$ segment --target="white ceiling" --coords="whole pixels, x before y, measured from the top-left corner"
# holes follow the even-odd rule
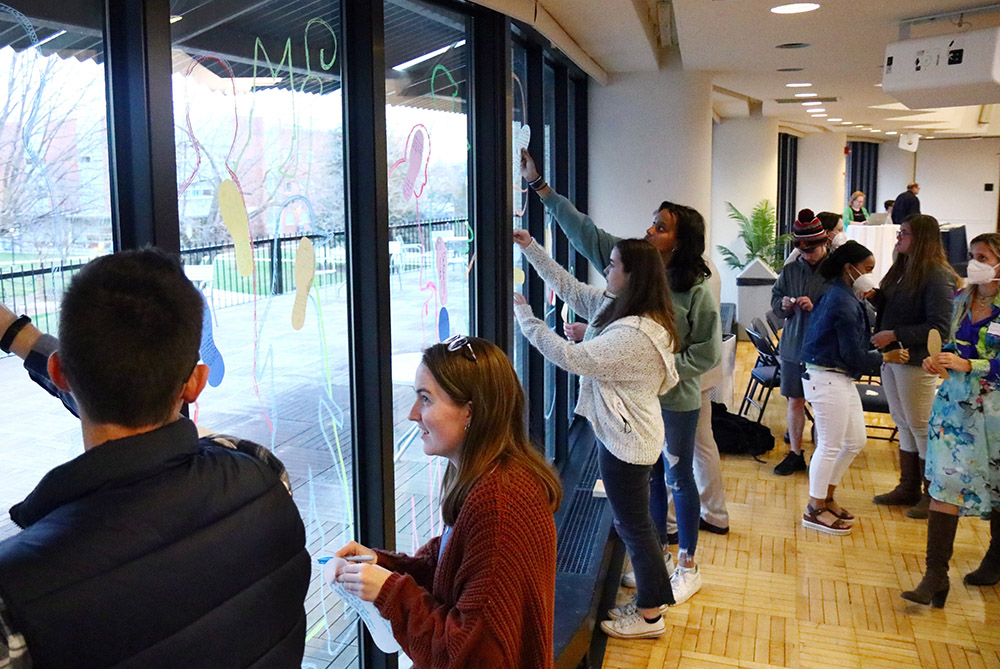
[[[1000,135],[1000,106],[955,108],[925,112],[907,110],[875,85],[881,81],[881,65],[886,45],[900,39],[900,25],[905,19],[984,6],[995,2],[968,0],[816,0],[822,5],[817,11],[794,15],[771,14],[770,7],[790,0],[604,0],[538,0],[580,47],[608,72],[654,71],[664,59],[658,41],[657,11],[672,6],[675,32],[684,69],[712,71],[716,87],[736,93],[735,98],[720,91],[715,98],[715,112],[722,117],[747,114],[746,98],[763,101],[763,114],[779,118],[783,126],[805,133],[848,130],[851,135],[883,139],[885,131],[918,131],[924,136]],[[964,17],[964,26],[956,26],[957,18],[912,26],[911,38],[1000,26],[1000,12]],[[797,92],[815,92],[821,97],[835,97],[838,101],[824,104],[827,116],[853,122],[850,127],[812,118],[801,104],[777,104],[775,99],[792,97]],[[812,45],[803,49],[776,49],[777,44],[801,41]],[[811,82],[811,88],[790,89],[785,83]],[[788,67],[801,67],[804,71],[793,73],[776,71]],[[883,131],[871,134],[869,126]]]

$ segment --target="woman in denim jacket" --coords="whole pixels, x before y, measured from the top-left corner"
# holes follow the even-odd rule
[[[802,518],[803,527],[835,535],[850,534],[853,516],[834,501],[834,491],[847,469],[865,444],[866,434],[861,401],[853,381],[882,361],[903,362],[909,359],[907,349],[896,349],[884,354],[869,348],[871,332],[867,310],[862,298],[870,296],[877,285],[871,274],[875,264],[871,251],[854,241],[848,241],[825,260],[818,271],[832,284],[815,307],[803,344],[802,359],[806,366],[802,384],[805,396],[813,408],[817,435],[816,449],[810,464],[810,502]]]
[[[990,586],[1000,582],[1000,391],[1000,233],[987,233],[973,238],[970,248],[972,258],[967,269],[968,287],[956,297],[950,332],[953,341],[942,353],[924,358],[923,367],[928,373],[946,376],[934,400],[930,418],[925,476],[930,480],[930,495],[925,576],[916,588],[901,595],[909,601],[943,607],[949,591],[948,567],[960,515],[976,515],[990,518],[991,539],[989,548],[978,569],[965,576],[966,585]]]

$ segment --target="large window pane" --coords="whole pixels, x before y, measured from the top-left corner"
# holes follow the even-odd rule
[[[521,43],[514,42],[512,46],[512,82],[513,102],[512,112],[513,124],[512,133],[514,144],[512,151],[516,157],[522,147],[526,148],[524,138],[530,137],[531,128],[528,124],[528,101],[526,97],[527,85],[527,51]],[[513,173],[513,202],[514,216],[513,227],[518,228],[528,228],[528,200],[531,195],[528,185],[520,176],[519,171]],[[528,352],[529,345],[518,329],[514,337],[514,366],[523,385],[527,377]],[[517,250],[512,250],[514,256],[515,290],[526,294],[527,286],[525,280],[528,270],[527,260]]]
[[[63,3],[53,0],[38,0],[0,5],[0,249],[0,300],[15,312],[27,314],[42,331],[56,333],[59,302],[71,277],[88,259],[112,251],[107,125],[101,3],[83,2],[71,12],[74,19],[56,25],[52,20],[63,12]],[[52,398],[30,381],[16,358],[0,354],[0,407],[0,460],[3,464],[4,481],[0,488],[0,507],[6,509],[23,498],[49,469],[83,452],[79,422]],[[0,539],[18,531],[5,513],[0,519]],[[49,18],[41,22],[34,15],[43,13]]]
[[[217,375],[195,409],[199,425],[252,439],[273,449],[289,470],[295,498],[305,522],[308,548],[313,557],[328,555],[355,536],[352,506],[352,446],[348,358],[341,65],[340,3],[333,1],[313,4],[308,12],[291,10],[283,1],[256,3],[251,13],[235,7],[230,17],[220,16],[220,4],[191,0],[172,0],[173,84],[179,208],[183,256],[188,274],[202,288],[211,311],[205,317],[215,343],[203,345],[203,356]],[[308,630],[304,666],[351,666],[357,664],[356,616],[333,595],[325,595],[317,564],[306,602]]]
[[[555,171],[556,150],[555,139],[556,109],[555,74],[552,66],[545,62],[543,69],[544,173],[550,186],[558,192],[565,187],[559,182]],[[550,460],[555,458],[556,418],[556,366],[547,360],[544,364],[545,443],[546,457]],[[544,247],[550,256],[555,256],[555,238],[560,232],[557,223],[552,215],[546,212],[546,221]],[[547,286],[544,294],[546,295],[544,321],[549,328],[555,329],[557,317],[555,293]]]
[[[389,174],[390,276],[394,416],[397,550],[411,552],[442,531],[439,490],[446,462],[424,454],[418,427],[407,418],[414,401],[413,379],[423,349],[454,334],[470,334],[470,276],[475,225],[469,219],[469,120],[467,112],[470,73],[467,17],[421,2],[385,2],[386,88],[386,136]]]

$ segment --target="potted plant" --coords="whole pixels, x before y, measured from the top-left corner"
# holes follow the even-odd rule
[[[768,199],[763,199],[754,207],[749,218],[742,213],[730,202],[726,202],[730,218],[739,222],[740,226],[739,238],[743,241],[747,251],[746,258],[741,260],[740,256],[732,250],[721,245],[716,246],[727,265],[734,269],[741,270],[756,258],[760,258],[778,274],[783,267],[785,246],[791,239],[790,234],[776,235],[777,224],[775,210]]]

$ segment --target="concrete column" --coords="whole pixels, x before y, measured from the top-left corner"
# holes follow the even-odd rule
[[[816,212],[823,211],[842,212],[847,204],[846,181],[846,156],[845,151],[847,138],[845,133],[819,133],[801,137],[798,142],[797,187],[797,209],[808,208]]]

